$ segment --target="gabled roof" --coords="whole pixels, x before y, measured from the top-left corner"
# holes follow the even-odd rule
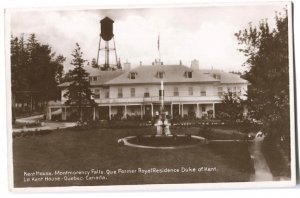
[[[166,83],[173,83],[196,82],[219,82],[219,80],[214,78],[210,75],[204,74],[199,70],[193,70],[189,67],[181,65],[152,65],[148,66],[140,66],[129,71],[128,71],[121,75],[111,80],[104,83],[108,85],[125,84],[144,84],[159,83],[162,81],[157,76],[157,72],[164,72],[164,76],[163,81]],[[132,72],[138,73],[134,79],[130,79],[128,74]],[[184,73],[188,71],[192,71],[192,78],[187,78]]]

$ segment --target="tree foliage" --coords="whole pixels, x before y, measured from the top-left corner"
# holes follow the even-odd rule
[[[89,78],[88,80],[89,75],[84,68],[86,62],[87,61],[82,58],[82,54],[81,49],[78,43],[76,43],[76,48],[73,52],[72,56],[73,58],[71,63],[74,67],[74,69],[69,71],[67,75],[71,83],[66,92],[63,96],[67,98],[66,105],[77,107],[78,111],[80,115],[80,121],[84,120],[83,119],[83,108],[91,106],[93,106],[97,103],[92,99],[93,94],[90,88]]]
[[[218,105],[218,111],[222,119],[225,119],[229,121],[234,124],[237,120],[242,118],[243,116],[243,102],[240,97],[235,94],[235,93],[229,91],[225,93],[224,93],[222,97],[222,103]]]
[[[49,45],[40,43],[36,38],[35,34],[30,34],[29,38],[26,41],[23,35],[17,37],[11,36],[11,79],[12,85],[13,105],[16,103],[28,103],[29,99],[33,110],[38,106],[45,106],[48,101],[60,98],[58,86],[61,80],[63,69],[63,65],[65,58],[61,55],[56,56]]]
[[[287,9],[284,14],[276,13],[275,19],[276,21],[276,28],[271,30],[267,21],[265,20],[261,21],[258,27],[254,27],[250,24],[248,28],[237,33],[236,34],[240,47],[239,51],[243,53],[247,58],[245,64],[248,68],[248,71],[244,74],[244,78],[249,81],[248,94],[247,92],[249,109],[252,113],[252,117],[263,122],[266,131],[271,136],[276,137],[289,136],[290,132],[289,120],[290,116],[289,107],[289,67],[288,44],[288,20]]]

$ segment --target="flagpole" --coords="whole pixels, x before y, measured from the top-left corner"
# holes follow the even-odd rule
[[[163,80],[161,80],[161,111],[165,110],[164,109],[164,87]]]
[[[159,58],[158,56],[159,59],[159,63],[161,58],[160,51],[160,32],[158,35],[158,52]]]

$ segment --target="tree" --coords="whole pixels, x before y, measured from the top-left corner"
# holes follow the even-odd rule
[[[78,43],[76,43],[76,48],[73,53],[72,56],[73,58],[71,63],[74,67],[74,69],[69,71],[68,77],[69,75],[71,82],[71,83],[66,92],[63,96],[67,98],[66,105],[77,107],[78,112],[80,116],[80,121],[83,121],[83,108],[90,107],[88,106],[93,106],[97,103],[92,99],[93,94],[90,88],[90,84],[88,78],[89,75],[84,68],[84,67],[86,60],[83,59],[81,49]]]
[[[233,124],[235,124],[237,120],[237,119],[241,119],[243,116],[243,106],[241,98],[234,93],[229,91],[226,94],[225,92],[222,98],[222,103],[220,104],[218,104],[218,111],[220,115],[223,119],[227,119],[229,121]]]
[[[57,99],[60,97],[59,90],[57,85],[60,83],[63,69],[63,65],[65,58],[61,55],[56,56],[49,45],[40,43],[36,38],[35,34],[30,34],[29,38],[26,40],[22,34],[19,38],[17,37],[11,36],[11,69],[12,95],[13,115],[14,113],[15,103],[30,104],[30,110],[26,109],[24,111],[33,111],[40,107],[39,110],[44,110],[47,105],[48,101]]]
[[[268,137],[278,140],[283,137],[289,138],[290,134],[290,128],[289,121],[290,117],[289,104],[289,67],[288,44],[288,20],[287,9],[284,14],[276,13],[275,17],[276,23],[276,28],[270,30],[268,23],[266,20],[261,21],[258,27],[254,27],[250,24],[248,28],[235,34],[241,47],[239,51],[243,53],[247,58],[245,64],[250,69],[244,74],[244,78],[249,81],[250,85],[248,88],[248,103],[254,119],[263,121],[264,131],[268,133]]]

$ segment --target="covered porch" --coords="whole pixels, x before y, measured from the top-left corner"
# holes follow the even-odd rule
[[[99,105],[95,107],[87,107],[83,108],[83,114],[85,119],[92,120],[108,120],[139,119],[151,119],[158,115],[161,107],[160,104],[150,103],[145,103],[141,104],[115,104]],[[215,118],[215,103],[165,103],[164,108],[167,113],[171,118]],[[57,116],[57,111],[60,111],[62,121],[71,120],[75,120],[78,116],[78,107],[73,107],[61,105],[59,106],[48,106],[47,116],[46,116],[48,120],[52,120],[53,116]]]

